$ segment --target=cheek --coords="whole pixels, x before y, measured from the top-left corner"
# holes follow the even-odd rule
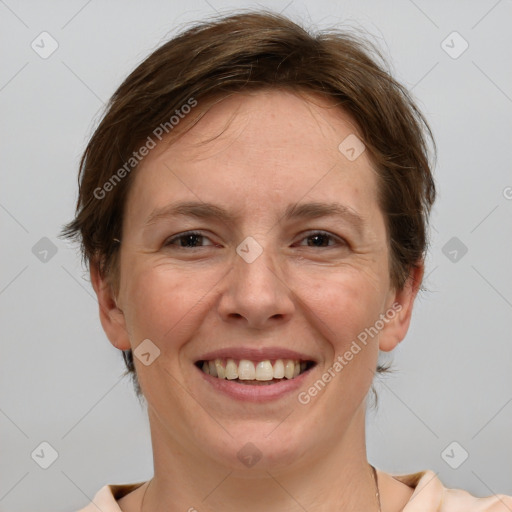
[[[323,376],[330,378],[326,373],[334,376],[330,382],[326,396],[338,404],[344,403],[347,410],[338,412],[342,416],[359,405],[371,386],[378,359],[378,336],[369,339],[365,330],[373,326],[381,313],[382,295],[375,288],[373,280],[349,279],[344,276],[326,286],[325,281],[319,289],[314,307],[317,328],[324,338],[324,353],[327,353],[325,345],[328,347],[329,357],[324,363]]]
[[[197,316],[205,307],[205,298],[217,280],[201,274],[202,279],[197,279],[197,274],[180,271],[165,265],[138,265],[134,262],[130,267],[129,277],[124,288],[125,296],[125,316],[132,338],[132,345],[138,343],[145,338],[149,338],[161,348],[171,340],[175,340],[177,345],[180,340],[193,335],[193,331],[197,328]]]
[[[370,274],[356,271],[339,271],[330,273],[327,279],[324,275],[307,279],[303,275],[301,279],[303,284],[298,295],[304,304],[306,317],[309,309],[312,320],[325,338],[332,346],[334,353],[344,352],[361,331],[375,323],[379,316],[384,298],[384,290]]]

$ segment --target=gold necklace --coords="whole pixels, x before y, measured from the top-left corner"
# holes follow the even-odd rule
[[[143,508],[144,500],[146,496],[147,491],[152,481],[152,479],[151,479],[148,484],[145,490],[141,504],[140,511],[141,512],[142,512]]]
[[[378,512],[382,512],[381,509],[380,495],[378,485],[378,479],[376,470],[374,466],[370,464],[372,471],[375,484],[377,503],[378,501]],[[152,481],[152,479],[151,479],[146,488],[143,496],[141,504],[140,511],[141,512],[143,511],[143,506],[145,497],[149,487]]]
[[[382,512],[381,509],[380,495],[378,485],[378,479],[376,470],[374,466],[370,464],[370,466],[372,469],[372,471],[374,479],[376,492],[376,496],[378,503],[378,512]]]

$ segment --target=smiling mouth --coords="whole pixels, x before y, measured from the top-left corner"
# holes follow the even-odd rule
[[[308,361],[285,359],[254,361],[245,359],[237,360],[229,358],[223,359],[218,358],[214,360],[200,360],[194,364],[205,373],[213,377],[224,380],[228,380],[243,384],[254,385],[267,385],[272,384],[286,380],[291,380],[311,369],[316,363],[313,361]]]

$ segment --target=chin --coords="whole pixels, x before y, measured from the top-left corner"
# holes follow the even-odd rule
[[[229,432],[232,437],[228,435],[223,436],[223,441],[219,443],[218,430],[212,431],[211,436],[202,439],[200,449],[230,470],[248,478],[255,477],[262,471],[274,472],[303,463],[307,457],[308,453],[314,453],[314,447],[309,444],[318,437],[312,432],[308,434],[304,429],[304,424],[296,425],[286,420],[280,424],[280,422],[267,422],[259,420],[249,420],[228,424]]]

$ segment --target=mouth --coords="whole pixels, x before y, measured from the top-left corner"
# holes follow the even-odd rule
[[[268,359],[261,360],[222,358],[217,358],[208,360],[199,360],[195,364],[202,372],[216,379],[229,381],[236,383],[255,386],[272,385],[288,380],[294,380],[314,367],[316,363],[311,360],[287,359],[276,359],[272,360]]]
[[[282,399],[288,399],[298,392],[305,385],[319,363],[313,356],[283,347],[248,347],[239,346],[219,349],[201,355],[195,360],[194,365],[197,369],[197,374],[201,379],[204,392],[208,394],[222,395],[240,402],[266,403]]]

